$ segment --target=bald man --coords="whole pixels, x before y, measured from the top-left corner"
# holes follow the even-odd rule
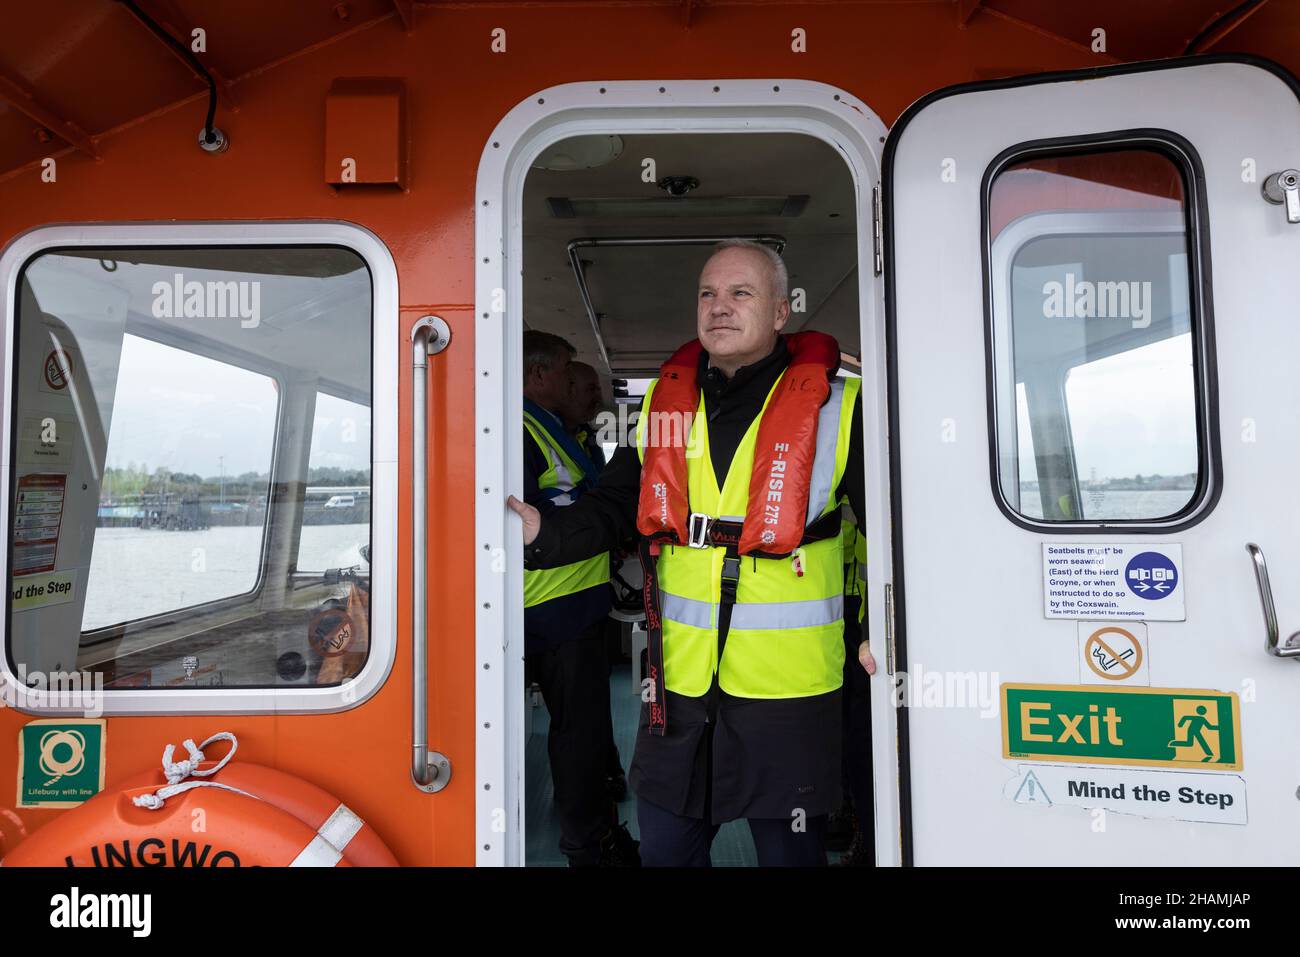
[[[845,659],[839,502],[845,496],[856,514],[865,515],[859,380],[838,378],[839,346],[824,333],[781,334],[790,316],[787,268],[773,249],[743,240],[729,240],[716,246],[698,278],[696,341],[682,345],[667,362],[643,406],[637,446],[620,446],[595,487],[569,508],[543,515],[511,496],[507,504],[522,518],[527,568],[552,567],[612,548],[625,535],[640,532],[643,565],[647,567],[651,668],[630,777],[638,802],[642,862],[647,865],[710,866],[709,848],[722,822],[747,819],[760,865],[824,865],[823,826],[839,795],[842,664]],[[691,435],[661,442],[653,436],[660,423],[678,421],[689,412]],[[865,641],[856,655],[866,673],[875,674],[875,662]],[[808,443],[802,456],[785,457],[794,441]],[[762,482],[751,481],[762,454]]]

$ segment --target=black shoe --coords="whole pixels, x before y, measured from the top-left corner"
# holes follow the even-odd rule
[[[852,840],[847,850],[837,862],[835,866],[846,867],[864,867],[873,866],[874,862],[869,853],[863,831],[859,829],[854,832]]]
[[[850,846],[855,830],[855,816],[852,810],[846,807],[842,807],[828,816],[823,842],[826,850],[834,852],[845,852]]]
[[[617,803],[621,803],[627,799],[628,791],[627,783],[625,774],[620,771],[617,775],[612,775],[606,776],[605,783],[606,791],[609,799]]]
[[[618,824],[603,837],[600,844],[600,867],[640,867],[639,842],[632,838],[625,824]]]

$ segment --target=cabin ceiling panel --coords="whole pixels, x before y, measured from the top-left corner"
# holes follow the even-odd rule
[[[207,90],[204,81],[125,7],[113,0],[43,0],[38,4],[12,5],[5,10],[0,39],[0,70],[37,95],[44,106],[93,136]],[[376,18],[393,14],[392,0],[295,0],[291,3],[268,3],[263,0],[223,0],[219,4],[197,0],[137,0],[139,6],[187,46],[192,28],[205,30],[207,51],[195,54],[227,82]],[[0,171],[30,162],[28,149],[16,146],[14,133],[0,126]],[[35,123],[16,137],[29,139]],[[202,113],[195,116],[195,131],[201,126]],[[346,20],[335,11],[346,7]],[[37,156],[51,152],[48,146]]]
[[[40,125],[5,102],[0,101],[0,170],[13,169],[35,161],[49,154],[51,147],[41,142],[37,137],[36,132]]]
[[[983,11],[1015,17],[1074,43],[1091,46],[1093,29],[1106,29],[1106,52],[1122,60],[1149,59],[1182,55],[1188,42],[1217,17],[1238,6],[1238,0],[1144,0],[1137,2],[1046,3],[1041,0],[984,0]],[[1219,43],[1197,52],[1225,52],[1247,50],[1285,61],[1294,61],[1295,47],[1271,42],[1279,30],[1295,35],[1295,5],[1288,0],[1267,0]],[[1273,54],[1263,53],[1262,45],[1274,50]]]
[[[858,351],[857,283],[851,280],[856,264],[856,206],[853,180],[840,153],[828,143],[800,134],[624,134],[622,154],[611,163],[590,170],[532,170],[524,190],[524,301],[526,325],[566,337],[578,350],[580,359],[603,371],[596,342],[569,260],[568,243],[580,239],[618,237],[655,238],[683,237],[778,236],[787,241],[784,252],[792,290],[803,289],[804,311],[792,317],[790,330],[816,329],[834,334],[846,351]],[[710,251],[702,245],[585,246],[579,249],[594,308],[603,315],[602,333],[615,370],[654,369],[671,349],[695,335],[697,276]],[[653,157],[657,176],[688,175],[699,181],[699,187],[680,199],[666,200],[679,210],[678,216],[557,218],[548,199],[589,197],[656,200],[667,195],[656,184],[641,181],[642,162]],[[716,201],[719,197],[807,196],[799,216],[718,216],[695,214],[693,203]]]
[[[554,16],[571,18],[603,6],[643,10],[647,25],[659,26],[668,12],[684,44],[708,31],[741,27],[757,8],[776,5],[763,0],[647,0],[643,3],[620,0],[387,0],[135,0],[174,36],[187,41],[194,26],[206,30],[207,50],[197,54],[238,102],[239,81],[281,60],[377,20],[386,19],[396,45],[406,41],[426,45],[428,62],[435,62],[443,35],[436,25],[440,17],[457,27],[453,42],[464,43],[464,30],[478,9],[499,11],[504,23],[514,12],[554,5]],[[39,3],[9,3],[0,22],[0,71],[33,93],[44,106],[93,138],[204,92],[204,82],[120,3],[113,0],[43,0]],[[1008,31],[1032,32],[1065,50],[1087,51],[1096,27],[1107,29],[1107,53],[1095,55],[1100,63],[1159,58],[1180,54],[1187,41],[1236,3],[1219,0],[1103,0],[1073,4],[1031,0],[951,0],[951,28],[970,53],[969,80],[1056,68],[1049,59],[1006,54]],[[1267,0],[1238,25],[1208,41],[1199,52],[1249,53],[1273,59],[1297,74],[1300,70],[1300,23],[1294,0]],[[825,0],[814,7],[841,6],[884,36],[896,36],[898,44],[917,45],[916,56],[924,56],[915,28],[941,0],[895,3]],[[0,118],[0,175],[59,150],[60,142],[32,149],[33,125]],[[610,63],[595,56],[592,71],[607,72]],[[401,72],[387,61],[376,73]],[[196,109],[196,133],[203,114]]]
[[[204,89],[204,85],[119,3],[88,0],[46,0],[5,11],[6,29],[0,32],[0,62],[8,74],[37,94],[45,106],[89,133],[98,134]]]

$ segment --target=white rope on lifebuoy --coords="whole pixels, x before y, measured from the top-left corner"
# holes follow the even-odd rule
[[[151,810],[162,809],[167,799],[189,790],[200,787],[220,788],[258,800],[265,800],[259,796],[219,782],[194,779],[208,777],[217,773],[232,759],[238,746],[235,734],[228,732],[218,732],[197,746],[191,738],[183,742],[189,757],[178,762],[174,761],[175,745],[167,744],[162,757],[162,768],[168,784],[153,793],[135,796],[131,799],[134,805]],[[295,867],[334,867],[344,855],[344,850],[364,825],[363,820],[345,805],[341,803],[318,829],[316,835],[288,866]],[[206,759],[202,749],[220,740],[230,741],[230,751],[211,768],[205,771],[198,768]]]
[[[188,758],[174,763],[175,745],[169,743],[165,748],[162,758],[162,768],[168,784],[152,794],[139,795],[132,798],[133,804],[150,810],[161,810],[168,798],[198,787],[215,787],[260,800],[257,796],[236,788],[218,782],[186,779],[208,777],[220,771],[233,757],[238,745],[235,735],[229,732],[219,732],[206,739],[201,746],[196,746],[193,739],[186,739],[183,743],[189,754]],[[202,749],[220,740],[227,740],[232,744],[229,752],[213,767],[205,771],[198,770],[205,757]]]

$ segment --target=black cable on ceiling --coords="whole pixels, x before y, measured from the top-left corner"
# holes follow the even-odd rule
[[[1213,20],[1194,37],[1185,48],[1183,55],[1188,56],[1195,54],[1198,47],[1205,39],[1225,25],[1239,17],[1244,18],[1244,16],[1263,4],[1267,0],[1245,0],[1222,15]]]
[[[217,139],[214,129],[217,95],[215,80],[201,62],[186,45],[171,35],[145,12],[132,0],[115,0],[124,6],[160,39],[178,52],[201,78],[208,84],[209,99],[204,128],[204,141],[210,145]]]

